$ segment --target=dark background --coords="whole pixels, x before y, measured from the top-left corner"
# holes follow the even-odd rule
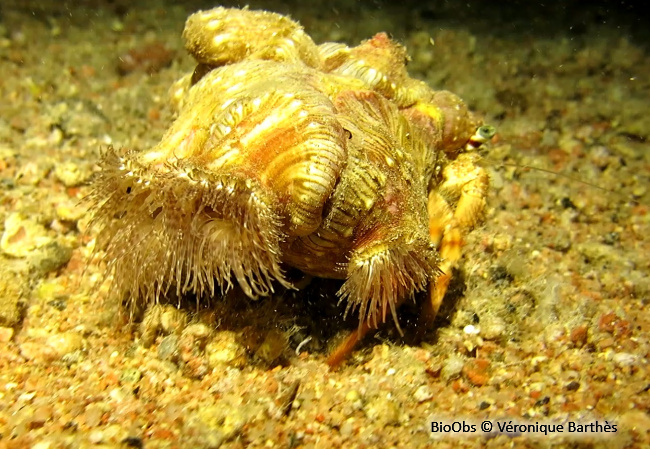
[[[580,36],[603,27],[613,27],[637,43],[646,46],[650,38],[648,23],[649,2],[628,0],[614,1],[601,0],[597,1],[533,1],[519,0],[509,1],[463,0],[456,1],[448,0],[378,0],[366,1],[332,0],[324,2],[306,2],[302,0],[276,1],[263,1],[257,0],[220,2],[200,0],[191,0],[176,2],[169,0],[79,0],[75,1],[35,0],[3,0],[0,4],[0,20],[4,19],[3,13],[10,10],[23,12],[44,19],[52,16],[64,20],[89,23],[86,18],[101,9],[109,11],[119,16],[128,15],[131,9],[156,8],[178,6],[185,8],[188,13],[217,6],[249,6],[289,14],[302,22],[311,17],[331,18],[334,24],[336,20],[353,21],[364,9],[366,14],[375,10],[389,11],[395,23],[394,33],[399,35],[401,30],[421,28],[423,23],[444,26],[463,26],[475,33],[490,33],[494,35],[533,35],[537,37]]]

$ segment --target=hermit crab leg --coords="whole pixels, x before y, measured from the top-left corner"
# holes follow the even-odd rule
[[[328,357],[326,363],[331,367],[338,367],[350,354],[358,342],[361,341],[368,332],[373,329],[368,321],[364,320],[356,331],[354,331],[347,335],[344,340],[340,342]]]
[[[438,189],[430,192],[428,206],[430,239],[438,248],[442,261],[440,265],[441,274],[434,283],[429,284],[429,299],[424,305],[420,316],[421,330],[428,329],[435,319],[448,288],[453,269],[460,259],[464,236],[473,229],[482,217],[486,202],[486,197],[489,186],[489,178],[485,169],[478,165],[479,157],[475,150],[494,136],[496,130],[491,126],[481,126],[468,142],[464,152],[444,168],[442,175],[443,179]],[[455,210],[451,206],[457,198]]]

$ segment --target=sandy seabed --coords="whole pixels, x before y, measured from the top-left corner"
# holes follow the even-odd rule
[[[89,218],[79,200],[85,196],[102,147],[148,148],[157,142],[173,118],[166,90],[194,64],[183,48],[180,33],[187,14],[211,4],[88,0],[83,2],[4,2],[0,7],[0,423],[0,448],[54,448],[425,447],[506,447],[629,448],[650,445],[649,317],[650,153],[650,66],[639,16],[634,7],[605,2],[586,8],[570,2],[563,6],[527,8],[525,2],[486,10],[484,2],[327,3],[317,10],[294,4],[255,1],[251,6],[292,14],[316,40],[354,43],[386,30],[410,49],[409,71],[437,88],[452,90],[500,130],[484,154],[492,185],[484,224],[467,236],[463,259],[436,326],[422,343],[410,346],[388,324],[366,339],[344,366],[334,372],[325,363],[328,342],[354,320],[343,324],[331,281],[315,280],[300,293],[284,293],[257,303],[241,299],[236,292],[207,306],[166,309],[171,322],[152,335],[141,335],[137,323],[131,325],[102,277],[102,255],[89,263],[95,241],[85,232]],[[504,427],[498,423],[557,426],[546,435],[541,427]],[[406,306],[402,316],[407,330],[416,309]],[[174,323],[187,319],[190,323],[177,333]],[[481,432],[484,420],[493,424],[492,432]]]

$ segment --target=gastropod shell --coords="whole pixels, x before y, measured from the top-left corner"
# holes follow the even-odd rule
[[[434,316],[445,289],[451,267],[458,260],[462,235],[474,226],[482,213],[488,182],[473,150],[492,135],[494,130],[481,124],[458,97],[446,91],[437,91],[410,77],[405,68],[406,50],[382,32],[354,47],[333,43],[316,45],[299,24],[284,16],[262,11],[217,8],[190,15],[183,34],[188,50],[198,63],[196,70],[173,85],[172,96],[179,109],[177,117],[158,145],[143,151],[109,149],[103,157],[92,195],[94,223],[116,290],[130,295],[132,304],[153,303],[170,294],[212,296],[237,284],[251,298],[267,296],[279,285],[291,288],[284,271],[291,266],[311,275],[345,280],[339,294],[359,316],[360,328],[329,360],[337,364],[362,335],[391,316],[398,323],[397,307],[416,292],[432,286],[424,315]]]

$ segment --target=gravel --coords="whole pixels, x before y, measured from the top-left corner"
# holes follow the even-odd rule
[[[237,291],[198,305],[194,298],[177,298],[156,311],[125,310],[104,281],[101,254],[94,252],[95,236],[84,233],[88,221],[82,201],[101,149],[110,144],[139,150],[156,144],[172,119],[166,90],[194,65],[182,48],[180,30],[187,15],[206,5],[89,0],[73,4],[9,0],[0,9],[0,361],[0,448],[59,448],[424,447],[575,447],[642,447],[650,445],[649,342],[650,164],[647,106],[650,102],[648,40],[634,4],[589,6],[579,2],[563,2],[562,7],[515,2],[486,10],[482,2],[329,2],[318,13],[299,2],[267,2],[262,7],[286,13],[301,21],[316,41],[337,40],[353,43],[385,30],[409,47],[411,72],[435,86],[456,92],[499,130],[483,161],[492,178],[484,224],[465,238],[464,257],[434,329],[418,344],[409,344],[416,319],[407,305],[400,314],[405,340],[388,324],[364,341],[340,370],[329,370],[324,360],[337,332],[355,328],[354,320],[344,322],[335,299],[336,283],[315,280],[301,292],[274,296],[260,301],[237,300]],[[484,420],[524,423],[615,423],[619,429],[615,434],[558,435],[450,434],[431,432],[431,421],[480,423]],[[127,72],[120,68],[120,55],[141,55],[146,48],[164,48],[163,61],[135,57]],[[152,325],[144,336],[138,323],[145,319]]]

